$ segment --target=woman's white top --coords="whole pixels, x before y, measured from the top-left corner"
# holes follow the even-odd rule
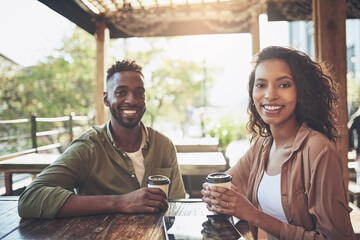
[[[283,222],[288,223],[282,206],[281,199],[281,174],[273,176],[269,176],[264,170],[264,174],[260,183],[258,190],[258,201],[263,212]]]

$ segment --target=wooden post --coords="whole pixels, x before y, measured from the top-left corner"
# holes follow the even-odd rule
[[[36,136],[37,131],[36,114],[32,114],[34,115],[31,115],[30,119],[31,125],[31,134],[32,144],[32,148],[35,149],[36,154],[38,152],[37,147],[38,147],[37,144],[37,134]]]
[[[257,54],[260,50],[260,41],[259,24],[259,14],[255,14],[252,19],[250,29],[252,37],[252,55],[253,55]]]
[[[347,71],[346,46],[346,34],[345,30],[346,26],[346,0],[313,0],[313,17],[314,27],[315,49],[315,56],[317,61],[324,62],[330,66],[336,82],[338,82],[340,86],[339,102],[338,121],[339,125],[338,130],[340,137],[337,141],[337,148],[343,160],[344,180],[346,187],[348,186],[349,177],[348,174],[348,159],[347,155],[348,151],[348,130],[347,125],[348,121],[347,100],[347,80],[346,75]]]
[[[13,182],[12,177],[12,173],[7,171],[6,170],[4,174],[5,190],[5,195],[8,196],[12,195],[13,190],[12,188]]]
[[[69,130],[70,140],[70,144],[73,140],[74,135],[73,132],[73,116],[75,116],[75,113],[73,112],[72,111],[69,117]]]
[[[106,55],[106,44],[109,38],[109,32],[107,28],[104,20],[97,22],[97,27],[95,35],[96,41],[96,88],[95,92],[96,110],[95,124],[99,125],[105,123],[105,107],[103,103],[103,94],[105,87],[105,71],[106,61],[105,63]]]

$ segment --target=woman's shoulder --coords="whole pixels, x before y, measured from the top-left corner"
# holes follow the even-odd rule
[[[321,149],[326,148],[335,149],[335,144],[326,136],[318,131],[314,130],[309,128],[309,132],[305,141],[305,146],[312,149]]]
[[[309,132],[301,145],[302,145],[301,150],[303,152],[303,156],[307,156],[307,158],[311,161],[317,161],[317,159],[321,159],[323,155],[324,156],[328,156],[326,158],[338,159],[341,161],[340,157],[336,149],[335,144],[331,141],[323,134],[315,130],[309,128]]]

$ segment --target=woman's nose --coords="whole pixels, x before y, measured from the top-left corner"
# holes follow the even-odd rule
[[[275,88],[270,86],[266,89],[265,96],[265,98],[269,99],[273,99],[277,98],[277,92]]]

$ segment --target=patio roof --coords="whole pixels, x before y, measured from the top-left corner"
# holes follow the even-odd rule
[[[96,26],[97,22],[104,20],[110,32],[110,38],[123,38],[136,36],[140,37],[161,36],[191,35],[202,34],[229,33],[235,33],[250,32],[251,23],[260,13],[267,13],[270,20],[283,20],[287,21],[302,20],[311,20],[312,14],[312,0],[64,0],[60,1],[46,0],[38,0],[93,35],[96,30]],[[347,18],[360,18],[360,2],[357,0],[347,0]]]
[[[268,19],[271,21],[312,21],[312,0],[266,0]],[[347,19],[353,19],[360,18],[360,0],[346,0],[346,4],[347,10],[346,9]]]
[[[192,35],[199,34],[224,33],[235,33],[248,32],[251,19],[261,10],[262,6],[258,0],[149,0],[64,0],[60,1],[46,0],[38,0],[65,17],[91,34],[95,34],[97,21],[104,20],[110,32],[110,38],[123,38],[136,36],[140,37],[161,36]]]

